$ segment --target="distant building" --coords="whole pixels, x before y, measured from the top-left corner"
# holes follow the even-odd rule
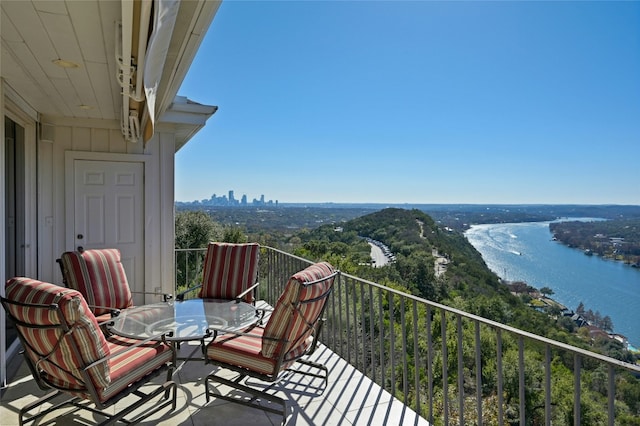
[[[218,206],[229,207],[238,206],[242,207],[255,206],[257,207],[262,206],[278,206],[278,201],[268,200],[267,202],[263,193],[259,199],[255,198],[250,203],[246,194],[243,194],[240,200],[236,199],[235,196],[234,190],[229,190],[227,195],[218,196],[215,192],[209,199],[198,200],[187,202],[176,202],[176,205],[181,206]]]

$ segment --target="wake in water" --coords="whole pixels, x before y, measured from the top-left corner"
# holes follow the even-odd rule
[[[640,311],[640,275],[637,269],[622,264],[584,255],[581,251],[569,248],[552,240],[548,227],[549,222],[540,223],[501,224],[474,226],[466,234],[471,244],[480,252],[488,267],[496,274],[504,279],[513,281],[520,280],[539,288],[546,286],[554,290],[554,299],[568,307],[574,308],[582,301],[591,309],[610,316],[615,324],[615,332],[626,336],[636,350],[640,349],[640,330],[637,319]]]
[[[518,240],[518,236],[509,229],[493,229],[490,227],[481,225],[477,225],[467,232],[466,236],[472,244],[478,249],[482,248],[482,251],[507,252],[521,257],[522,251],[518,250],[520,243],[514,240]]]

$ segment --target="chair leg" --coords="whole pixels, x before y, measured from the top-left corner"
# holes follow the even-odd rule
[[[62,392],[55,390],[28,404],[21,409],[19,413],[19,425],[21,426],[46,415],[62,407],[71,403],[77,398],[71,396],[58,403],[53,405],[47,409],[25,419],[25,415],[34,408],[40,406],[40,405],[50,401],[59,396],[65,395]]]
[[[171,380],[163,384],[152,392],[147,394],[138,391],[136,394],[141,399],[115,415],[110,417],[99,425],[100,426],[112,425],[119,421],[129,424],[134,424],[151,415],[161,410],[171,404],[171,411],[175,411],[177,404],[177,384]],[[124,417],[140,407],[155,397],[163,393],[167,396],[171,391],[174,396],[170,399],[155,407],[151,411],[146,411],[140,415],[133,421],[125,420]]]
[[[99,425],[102,426],[110,425],[120,421],[130,424],[134,424],[156,412],[170,405],[172,406],[171,412],[175,410],[177,406],[177,384],[172,381],[168,381],[150,393],[146,394],[138,390],[133,392],[141,399],[115,415],[112,415],[93,407],[89,401],[76,397],[68,397],[46,409],[37,413],[30,417],[25,418],[25,415],[31,410],[41,405],[54,399],[59,396],[68,395],[57,390],[47,394],[35,401],[25,406],[20,410],[19,417],[19,425],[22,426],[65,406],[69,405],[98,414],[107,418]],[[155,407],[150,411],[146,411],[133,421],[127,420],[123,418],[149,401],[149,400],[165,392],[165,402]],[[173,397],[169,399],[170,392],[173,392]]]
[[[319,378],[323,379],[325,383],[325,389],[328,384],[328,376],[329,374],[328,369],[325,365],[311,361],[307,359],[298,359],[297,362],[311,367],[315,368],[324,372],[324,374],[313,373],[311,372],[302,371],[298,369],[292,370],[294,369],[288,369],[288,370],[296,373]]]
[[[282,415],[282,424],[286,424],[287,412],[287,405],[285,400],[272,394],[266,392],[262,392],[239,383],[244,377],[242,375],[235,381],[220,377],[214,374],[209,374],[205,380],[206,399],[207,403],[210,401],[211,395],[224,400],[236,403],[249,407]],[[249,394],[253,397],[249,400],[237,398],[227,395],[217,394],[213,394],[213,384],[210,385],[209,382],[217,382]],[[273,408],[269,406],[260,405],[257,401],[261,399],[280,405],[282,409]]]

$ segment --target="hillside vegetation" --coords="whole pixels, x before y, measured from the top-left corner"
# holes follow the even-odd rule
[[[419,210],[409,210],[390,208],[348,221],[339,227],[328,225],[296,234],[302,244],[295,250],[295,254],[312,259],[325,259],[335,264],[341,269],[357,276],[377,282],[389,281],[404,288],[409,293],[493,320],[542,335],[553,335],[556,339],[567,342],[574,341],[573,336],[559,328],[547,315],[531,309],[518,297],[511,294],[508,288],[485,264],[480,254],[461,233],[446,230],[438,226],[430,216]],[[396,256],[396,261],[382,268],[373,268],[369,266],[371,248],[363,237],[370,237],[387,245]],[[434,252],[448,260],[446,273],[436,279]]]
[[[521,297],[513,295],[494,273],[489,270],[479,254],[461,233],[434,221],[431,216],[418,209],[389,208],[351,219],[293,233],[255,230],[251,233],[228,226],[215,227],[216,238],[236,242],[246,239],[281,249],[311,260],[326,260],[344,272],[433,301],[562,342],[594,351],[628,362],[636,362],[634,355],[624,349],[620,343],[609,340],[593,340],[583,333],[576,333],[573,326],[529,307]],[[605,424],[606,416],[600,408],[607,405],[606,369],[585,363],[582,369],[583,424]],[[552,396],[554,403],[553,424],[572,424],[573,384],[573,358],[555,354],[552,362],[554,382]],[[526,394],[526,417],[533,424],[544,424],[544,414],[540,408],[544,406],[544,355],[539,349],[526,346],[524,356],[526,363],[525,373],[528,386]],[[640,382],[628,373],[616,376],[616,424],[640,425]],[[518,371],[510,365],[518,362],[518,342],[506,334],[503,338],[503,357],[505,364],[504,408],[510,424],[518,424]],[[495,387],[497,373],[489,361],[497,358],[495,339],[482,333],[481,357],[484,361],[482,398],[488,412],[495,412],[497,397]],[[382,242],[395,254],[395,261],[381,267],[371,267],[371,249],[365,237]],[[457,342],[455,323],[447,322],[446,345],[454,353]],[[448,392],[457,393],[458,369],[451,363],[447,378]],[[442,345],[439,320],[437,315],[432,322],[431,335],[435,346]],[[436,274],[436,259],[447,259],[446,270],[443,274]],[[197,219],[197,235],[203,234],[202,214],[187,213]],[[464,327],[464,341],[473,342],[473,329]],[[465,366],[465,375],[475,370],[475,362],[472,356]],[[443,389],[442,377],[435,376],[433,389]],[[465,398],[474,400],[475,390],[464,387]],[[442,371],[442,359],[435,358],[433,371]],[[426,348],[426,332],[416,344],[421,348]],[[186,248],[200,244],[183,239]],[[410,350],[406,355],[410,366],[413,356]],[[190,234],[176,229],[177,236]],[[426,318],[418,318],[419,323],[426,323]],[[441,417],[440,411],[436,416],[436,425]],[[197,241],[208,241],[206,236]],[[179,225],[185,228],[184,220]]]
[[[532,308],[521,298],[513,295],[494,273],[489,270],[479,254],[461,233],[442,228],[422,211],[390,208],[351,220],[338,227],[330,225],[299,233],[300,245],[294,252],[306,258],[328,260],[343,270],[357,276],[397,288],[403,288],[406,292],[565,343],[595,351],[628,362],[636,362],[635,356],[624,349],[620,343],[609,339],[591,340],[587,334],[574,332],[575,327],[563,320]],[[599,383],[603,373],[600,367],[585,365],[582,370],[583,380],[587,385],[583,392],[583,420],[593,425],[605,421],[604,413],[595,407],[606,405],[606,388]],[[572,424],[572,392],[564,394],[561,389],[571,389],[573,360],[557,355],[553,362],[556,385],[553,395],[554,402],[566,408],[554,410],[553,424]],[[536,409],[543,402],[542,383],[543,360],[538,349],[525,348],[527,383],[539,383],[539,389],[526,394],[527,417],[534,425],[544,421],[543,413]],[[616,406],[623,412],[615,419],[620,424],[640,424],[640,384],[636,378],[622,374],[619,379]],[[396,255],[396,261],[379,268],[372,268],[369,263],[370,247],[364,237],[383,242]],[[510,407],[518,398],[516,386],[504,388],[507,403],[506,412],[517,412],[516,406]],[[488,338],[482,345],[482,360],[496,359],[495,344]],[[517,343],[505,337],[504,359],[517,359]],[[446,273],[436,277],[435,266],[436,256],[448,259]],[[484,405],[496,400],[495,390],[488,388],[483,393]],[[452,370],[447,381],[450,391],[456,388],[458,371]],[[496,383],[495,371],[483,371],[483,383]],[[456,331],[452,329],[446,345],[455,348]],[[434,324],[433,339],[438,342],[439,324]],[[470,330],[464,329],[465,340],[474,341]],[[466,398],[476,398],[473,393],[465,388]],[[473,362],[469,362],[469,371],[473,371]],[[412,363],[412,354],[407,354],[408,361]],[[506,370],[507,382],[511,372]],[[433,386],[443,386],[436,381]],[[518,424],[515,417],[512,424]]]

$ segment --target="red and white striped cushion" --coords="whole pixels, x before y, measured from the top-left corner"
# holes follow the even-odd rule
[[[100,398],[103,402],[116,395],[130,384],[135,382],[165,364],[173,361],[173,353],[170,346],[162,342],[151,342],[136,348],[131,349],[125,352],[123,350],[137,343],[137,340],[111,335],[107,340],[110,352],[116,355],[108,361],[111,382],[109,386],[103,389],[98,389],[98,393]]]
[[[73,332],[65,336],[61,329],[38,329],[16,326],[29,344],[24,350],[35,365],[43,355],[51,353],[49,357],[37,364],[39,370],[43,371],[43,378],[53,384],[63,388],[80,390],[84,388],[80,371],[83,367],[109,355],[110,350],[103,333],[81,294],[76,290],[70,289],[28,278],[19,277],[8,280],[6,284],[6,299],[31,304],[57,304],[68,326],[73,328]],[[26,323],[44,326],[61,324],[56,311],[25,306],[8,305],[12,315],[17,319]],[[88,372],[91,379],[97,388],[107,387],[110,383],[110,375],[109,366],[105,363],[91,368]],[[81,359],[78,360],[72,348],[70,339],[77,345]]]
[[[277,358],[269,357],[265,357],[261,351],[262,347],[262,338],[264,331],[264,327],[255,327],[247,331],[250,335],[235,335],[231,333],[220,336],[210,343],[207,348],[207,357],[212,360],[242,367],[267,375],[277,375],[279,371],[288,368],[297,359],[304,354],[306,350],[312,341],[312,338],[288,354],[279,370],[275,372]]]
[[[288,282],[266,326],[258,326],[248,329],[245,335],[229,333],[218,337],[207,346],[207,357],[211,360],[246,368],[263,374],[276,376],[282,369],[287,368],[306,352],[313,341],[312,330],[308,325],[316,322],[327,299],[320,299],[316,302],[293,306],[299,300],[306,301],[314,299],[330,290],[335,277],[309,286],[303,286],[302,284],[322,279],[332,274],[335,270],[328,262],[322,262],[313,265],[293,275]],[[282,351],[286,351],[279,371],[274,371]]]
[[[236,335],[232,333],[225,334],[220,336],[210,343],[207,348],[207,355],[209,359],[243,367],[265,374],[274,374],[276,359],[265,357],[261,354],[263,327],[255,327],[247,331],[250,335]]]
[[[23,303],[47,305],[57,304],[65,320],[72,331],[65,336],[61,329],[35,329],[17,325],[18,329],[28,343],[25,350],[45,381],[59,388],[69,390],[72,394],[86,399],[91,398],[86,385],[82,380],[81,370],[92,363],[113,355],[109,360],[88,369],[89,376],[102,402],[106,401],[130,385],[163,365],[173,361],[173,352],[168,344],[161,342],[151,342],[135,348],[130,348],[139,341],[116,336],[105,337],[84,299],[78,291],[27,278],[11,278],[6,285],[6,299]],[[53,310],[8,304],[11,313],[17,320],[33,325],[47,326],[61,324],[57,312]],[[77,346],[80,360],[72,347],[72,341]]]
[[[202,287],[198,297],[205,298],[234,299],[238,295],[257,282],[259,253],[259,245],[255,243],[240,244],[224,243],[209,243],[205,259]],[[244,300],[249,303],[253,302],[253,292],[249,292]]]
[[[314,330],[307,324],[314,324],[323,309],[326,299],[322,299],[316,303],[300,304],[297,310],[294,305],[298,301],[306,301],[311,300],[327,292],[333,285],[334,277],[316,284],[308,286],[301,285],[307,282],[317,281],[330,275],[335,271],[328,262],[321,262],[310,266],[292,276],[289,280],[283,292],[277,302],[274,310],[265,328],[264,336],[269,338],[263,340],[262,353],[267,358],[277,358],[281,351],[289,352],[291,345],[300,345],[304,342],[311,342],[309,338]]]
[[[87,250],[83,252],[66,252],[62,254],[61,259],[65,273],[65,279],[68,286],[81,292],[89,305],[107,308],[94,308],[94,315],[108,314],[111,309],[125,309],[133,306],[133,299],[121,259],[120,251],[116,249],[101,249],[97,250]]]

